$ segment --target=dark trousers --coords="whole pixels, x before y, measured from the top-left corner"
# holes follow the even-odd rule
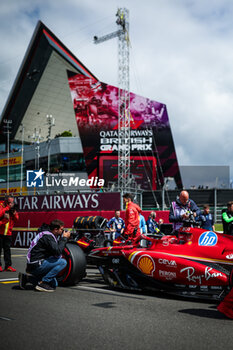
[[[12,237],[10,236],[8,236],[0,235],[0,267],[1,265],[1,259],[2,249],[4,254],[5,268],[6,268],[12,265],[11,256],[11,252],[10,248],[11,248]]]

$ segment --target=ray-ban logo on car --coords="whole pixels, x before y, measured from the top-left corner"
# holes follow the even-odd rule
[[[44,170],[43,172],[41,168],[40,170],[36,171],[37,170],[27,170],[27,187],[43,187],[44,183]]]
[[[217,243],[218,239],[217,235],[213,232],[212,231],[208,231],[203,233],[202,233],[200,237],[199,236],[199,240],[198,242],[199,246],[215,246]]]

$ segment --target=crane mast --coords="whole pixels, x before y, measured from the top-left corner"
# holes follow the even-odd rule
[[[119,8],[116,14],[117,18],[116,22],[119,29],[116,31],[99,38],[95,36],[94,39],[94,43],[97,44],[113,38],[118,37],[118,187],[119,191],[124,192],[129,191],[131,181],[130,172],[130,121],[131,117],[130,110],[130,88],[129,65],[129,10],[125,8]]]

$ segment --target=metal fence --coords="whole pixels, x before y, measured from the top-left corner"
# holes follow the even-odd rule
[[[233,189],[204,189],[200,190],[199,189],[195,190],[188,190],[191,200],[192,198],[201,209],[204,204],[208,204],[214,217],[215,222],[221,222],[221,217],[222,209],[225,209],[228,201],[233,201]],[[179,190],[160,190],[162,191],[143,192],[142,197],[142,206],[143,210],[168,210],[172,201],[176,199],[180,192]]]

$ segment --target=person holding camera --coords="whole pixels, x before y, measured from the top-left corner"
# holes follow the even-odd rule
[[[169,217],[169,221],[173,223],[173,232],[174,234],[178,234],[179,229],[184,226],[184,222],[190,219],[191,214],[195,217],[200,215],[201,213],[200,209],[192,199],[189,199],[189,193],[185,190],[181,191],[179,197],[177,197],[176,201],[172,202],[170,208]]]
[[[5,271],[15,272],[17,270],[16,269],[12,267],[11,252],[12,234],[12,230],[15,223],[19,218],[19,216],[15,208],[14,197],[10,195],[6,195],[4,201],[0,201],[0,272],[4,271],[3,270],[1,262],[1,257],[2,249],[4,253]]]
[[[54,292],[58,284],[56,277],[67,265],[67,261],[62,257],[62,253],[65,247],[67,241],[70,237],[70,231],[64,231],[64,222],[55,218],[49,225],[42,225],[41,229],[31,243],[27,255],[27,265],[26,272],[30,274],[19,273],[19,287],[24,290],[27,283],[32,283],[35,287],[36,290],[44,292]]]

